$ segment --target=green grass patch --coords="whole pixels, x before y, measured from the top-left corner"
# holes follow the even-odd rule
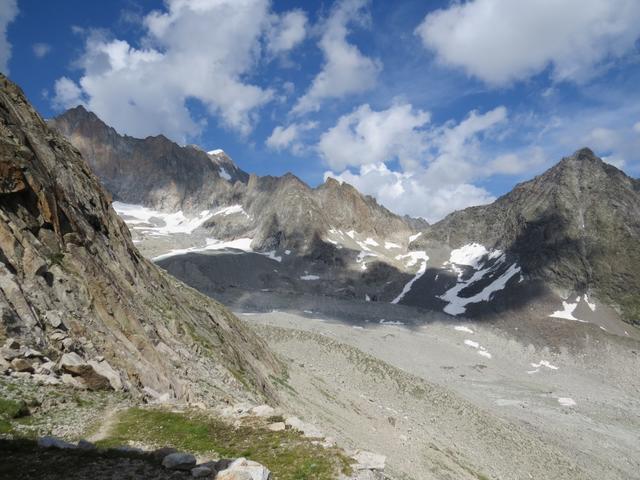
[[[179,449],[196,453],[213,453],[223,458],[246,457],[261,463],[271,470],[274,480],[328,480],[337,478],[340,472],[350,475],[350,462],[339,449],[327,449],[313,444],[297,432],[290,430],[273,432],[261,426],[246,424],[236,427],[218,419],[199,413],[179,413],[148,409],[133,408],[122,412],[108,439],[100,442],[101,446],[113,446],[126,444],[130,440],[158,446],[172,446]]]
[[[7,420],[0,418],[0,434],[12,434],[13,432],[13,427],[11,423]]]
[[[29,415],[29,411],[26,403],[22,401],[12,400],[0,398],[0,418],[4,418],[5,420],[14,419],[22,417]]]

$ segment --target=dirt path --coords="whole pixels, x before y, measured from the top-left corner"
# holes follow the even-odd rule
[[[89,437],[87,441],[93,442],[97,442],[104,439],[108,437],[110,432],[113,427],[117,422],[117,414],[119,409],[114,407],[106,410],[104,413],[102,420],[99,427],[96,432]]]

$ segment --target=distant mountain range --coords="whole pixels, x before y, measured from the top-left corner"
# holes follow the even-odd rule
[[[140,249],[181,279],[214,296],[228,294],[231,288],[245,292],[268,290],[281,293],[326,295],[407,304],[455,315],[487,317],[511,310],[526,311],[531,315],[598,323],[619,317],[630,323],[640,323],[640,183],[595,156],[589,149],[582,149],[529,182],[522,183],[490,205],[457,211],[435,224],[396,215],[347,184],[330,179],[313,189],[290,173],[281,177],[260,177],[243,172],[221,151],[205,152],[193,146],[181,147],[160,136],[142,140],[120,135],[80,106],[51,121],[52,126],[71,139],[117,202],[116,207],[129,224]],[[220,252],[245,252],[232,261]],[[624,326],[615,331],[624,335]]]

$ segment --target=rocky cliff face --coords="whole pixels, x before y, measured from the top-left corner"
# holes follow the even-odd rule
[[[605,163],[586,148],[566,158],[538,177],[518,185],[510,192],[489,205],[469,208],[452,214],[424,231],[411,248],[430,250],[444,246],[454,249],[473,243],[483,244],[488,250],[498,249],[511,255],[520,267],[525,278],[529,280],[540,280],[552,286],[581,293],[591,292],[619,309],[628,321],[640,322],[640,304],[637,293],[640,289],[640,183],[613,166]]]
[[[112,128],[103,123],[96,115],[78,106],[51,121],[50,125],[68,138],[80,152],[103,184],[116,200],[172,211],[194,211],[204,204],[212,206],[222,203],[233,196],[233,187],[236,182],[246,183],[248,175],[237,167],[223,152],[218,150],[207,153],[194,146],[182,147],[172,142],[162,135],[140,139],[120,135]]]
[[[102,357],[115,369],[125,388],[155,396],[165,396],[186,399],[206,398],[210,400],[247,394],[244,386],[267,395],[272,394],[267,376],[278,369],[277,362],[263,343],[247,330],[241,322],[221,305],[203,296],[170,277],[140,255],[133,244],[127,227],[114,211],[109,197],[77,150],[60,135],[51,131],[28,103],[21,91],[4,76],[0,77],[0,337],[17,337],[21,344],[32,346],[55,362],[65,354],[76,354],[79,359],[101,361]],[[165,139],[155,138],[144,142],[158,148],[168,144]],[[117,170],[123,166],[100,163],[100,168]],[[115,133],[104,128],[101,134],[107,139]],[[132,187],[130,183],[122,186],[121,192]],[[201,155],[186,156],[198,161]],[[172,157],[163,157],[170,166]],[[131,154],[138,155],[135,145]]]

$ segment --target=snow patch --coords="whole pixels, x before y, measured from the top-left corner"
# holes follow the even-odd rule
[[[563,319],[581,322],[582,323],[586,323],[586,321],[578,319],[572,315],[574,311],[577,307],[580,299],[578,296],[575,303],[570,303],[566,301],[562,300],[563,309],[555,311],[548,316],[550,317]]]
[[[478,354],[486,358],[492,359],[492,354],[486,350],[487,349],[479,344],[479,343],[472,340],[466,339],[465,341],[464,339],[464,344],[477,350],[478,350]]]
[[[476,270],[480,268],[481,260],[489,253],[484,246],[476,243],[472,243],[451,251],[450,256],[449,263],[453,264],[470,266]]]
[[[408,259],[408,262],[406,263],[406,267],[411,267],[417,264],[418,261],[422,260],[426,261],[428,258],[426,252],[420,251],[411,251],[406,254],[397,255],[394,259],[399,260]]]
[[[561,397],[557,399],[559,404],[563,406],[571,407],[576,405],[576,403],[572,398],[568,397]]]
[[[171,257],[191,253],[195,253],[207,251],[224,250],[230,249],[235,250],[240,250],[246,252],[253,252],[251,246],[252,238],[241,238],[229,241],[223,241],[207,238],[205,247],[193,247],[182,249],[175,249],[163,254],[157,256],[152,259],[154,261],[159,261]]]
[[[129,204],[117,201],[112,204],[115,211],[122,217],[129,217],[124,219],[125,223],[142,232],[146,232],[160,236],[175,234],[190,234],[196,229],[206,222],[211,216],[210,210],[203,210],[198,216],[189,218],[185,216],[182,211],[171,213],[163,212],[139,205]],[[156,225],[159,223],[163,225]]]
[[[225,180],[229,181],[231,180],[231,176],[226,169],[222,166],[220,166],[219,174],[221,178],[225,179]]]
[[[223,207],[223,208],[217,210],[213,215],[216,216],[220,215],[227,216],[234,214],[243,214],[248,217],[248,215],[243,208],[242,205],[236,204],[237,205],[232,205],[227,207]]]
[[[384,325],[404,325],[404,323],[399,321],[388,321],[384,319],[380,319],[379,322],[379,324]]]
[[[318,280],[321,278],[317,275],[308,274],[306,275],[300,276],[300,279],[306,281],[313,281]]]
[[[219,155],[224,153],[225,152],[221,149],[216,149],[206,152],[210,155]]]
[[[277,257],[275,249],[271,251],[264,253],[260,252],[256,252],[267,257],[273,260],[278,262],[282,262],[282,256],[278,256]]]
[[[422,234],[422,232],[419,232],[413,235],[409,236],[409,243],[411,243],[419,238]]]
[[[473,334],[474,332],[473,330],[465,326],[456,326],[453,328],[457,331]]]
[[[560,368],[558,367],[553,365],[549,362],[545,360],[542,360],[538,363],[531,363],[530,365],[536,369],[540,369],[541,367],[545,367],[552,370],[557,370]]]
[[[467,305],[473,303],[478,303],[482,301],[488,301],[494,293],[503,290],[510,279],[515,275],[520,272],[520,267],[513,263],[504,273],[490,284],[485,287],[478,293],[470,297],[458,297],[459,293],[471,284],[482,279],[485,275],[491,271],[491,267],[486,269],[476,271],[469,280],[460,282],[439,297],[448,303],[444,308],[444,312],[455,316],[466,312]]]
[[[584,294],[584,298],[583,296],[585,302],[591,310],[593,312],[595,312],[596,308],[596,306],[595,302],[590,302],[588,294]]]
[[[414,276],[403,288],[402,292],[395,298],[391,302],[392,304],[396,304],[400,302],[404,297],[411,289],[414,283],[423,276],[426,271],[427,265],[429,258],[425,252],[411,252],[407,255],[411,256],[413,263],[409,263],[412,265],[419,260],[423,261],[422,262],[418,270]]]
[[[386,241],[384,246],[386,250],[395,249],[400,249],[401,247],[401,246],[397,244],[392,242]]]
[[[364,244],[369,246],[378,247],[379,245],[375,240],[369,237],[364,241]]]

